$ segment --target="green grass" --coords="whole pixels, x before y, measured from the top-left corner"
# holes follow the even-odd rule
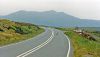
[[[9,44],[18,42],[29,39],[45,31],[43,30],[45,29],[41,29],[36,32],[33,32],[29,34],[23,35],[19,35],[21,34],[17,35],[17,34],[13,36],[9,36],[9,35],[5,38],[1,40],[0,41],[0,46],[3,46]]]
[[[18,42],[29,39],[45,31],[44,30],[43,28],[40,28],[36,25],[31,24],[27,23],[25,23],[13,22],[8,20],[2,19],[4,20],[0,20],[0,46],[3,46],[9,44]]]
[[[88,55],[89,56],[90,55],[94,57],[99,57],[100,55],[100,43],[95,41],[91,41],[80,35],[74,32],[73,33],[73,29],[66,29],[62,28],[64,29],[60,29],[67,32],[64,33],[69,36],[73,45],[74,49],[74,57],[85,57],[83,56]]]
[[[83,29],[88,32],[92,34],[90,35],[94,35],[97,41],[100,42],[100,27],[84,27],[79,29]]]

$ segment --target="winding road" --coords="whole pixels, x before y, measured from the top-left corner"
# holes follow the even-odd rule
[[[72,57],[72,52],[69,38],[65,35],[64,34],[63,32],[56,29],[46,28],[44,33],[41,34],[37,36],[32,38],[18,43],[12,44],[6,46],[0,47],[0,57]]]

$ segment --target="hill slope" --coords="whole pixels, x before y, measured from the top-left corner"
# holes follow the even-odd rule
[[[44,31],[42,30],[44,29],[42,29],[35,25],[27,23],[23,23],[15,22],[8,20],[4,19],[0,19],[0,46],[8,44],[17,42],[28,39]]]
[[[64,26],[62,27],[69,26],[84,26],[82,27],[86,26],[93,27],[98,27],[99,26],[100,28],[100,21],[92,20],[86,20],[80,19],[76,17],[66,14],[63,12],[57,12],[52,10],[50,11],[40,12],[30,11],[26,11],[20,10],[22,11],[18,11],[5,16],[2,16],[2,18],[8,18],[13,20],[16,21],[26,22],[33,23],[41,25],[56,26]]]

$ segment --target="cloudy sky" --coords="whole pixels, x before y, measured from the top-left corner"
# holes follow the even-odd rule
[[[82,19],[89,19],[100,20],[100,0],[0,0],[0,15],[6,15],[13,12],[20,10],[35,11],[45,11],[52,10],[64,12],[71,15],[78,17]]]

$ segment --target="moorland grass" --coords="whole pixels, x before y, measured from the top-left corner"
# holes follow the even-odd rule
[[[93,41],[89,40],[82,36],[73,31],[73,29],[72,28],[66,29],[64,28],[60,28],[60,30],[63,30],[68,37],[69,35],[69,37],[71,40],[72,44],[74,48],[74,57],[89,57],[90,56],[95,57],[99,57],[100,55],[100,42]]]
[[[0,46],[8,45],[9,44],[18,42],[29,39],[45,31],[44,30],[44,29],[37,26],[37,25],[26,23],[21,23],[8,20],[4,19],[0,19]]]

